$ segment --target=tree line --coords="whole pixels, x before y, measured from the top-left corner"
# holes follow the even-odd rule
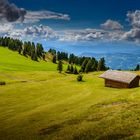
[[[68,63],[68,64],[67,68],[66,73],[70,73],[77,74],[80,72],[86,73],[96,71],[104,71],[110,68],[106,67],[105,60],[104,58],[101,58],[99,61],[97,60],[93,57],[84,57],[86,56],[80,57],[73,54],[70,54],[63,52],[58,51],[58,52],[54,49],[49,49],[49,51],[47,51],[53,55],[52,63],[57,63],[58,60],[58,70],[60,66],[60,71],[62,71],[62,61],[67,61]],[[80,67],[81,67],[79,71],[77,70],[76,65]]]
[[[105,60],[106,59],[102,58],[98,61],[93,57],[86,57],[84,56],[80,57],[73,54],[69,54],[65,52],[56,51],[55,49],[49,49],[49,51],[48,52],[52,54],[53,58],[52,57],[52,62],[55,63],[62,61],[66,61],[68,64],[67,71],[65,72],[70,73],[76,74],[80,72],[86,73],[94,71],[103,71],[108,69],[105,64]],[[29,42],[22,42],[22,41],[18,39],[14,39],[9,37],[0,37],[0,46],[7,47],[11,50],[16,51],[20,54],[28,57],[29,56],[32,60],[37,61],[38,61],[39,58],[45,60],[45,52],[43,47],[42,44],[38,43],[36,44],[33,42],[27,41]],[[76,66],[80,67],[80,71],[79,69],[78,71]]]
[[[7,47],[11,50],[16,51],[20,54],[26,56],[30,56],[32,60],[37,61],[38,61],[38,58],[44,58],[44,50],[42,44],[38,43],[35,46],[34,42],[29,42],[31,41],[26,42],[22,42],[22,41],[18,39],[14,39],[9,37],[0,37],[0,46]]]

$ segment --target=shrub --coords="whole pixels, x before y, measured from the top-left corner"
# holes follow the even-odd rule
[[[3,81],[0,81],[0,85],[5,85],[7,84]]]
[[[81,75],[80,73],[77,77],[77,81],[79,82],[82,81],[83,77],[82,73]]]

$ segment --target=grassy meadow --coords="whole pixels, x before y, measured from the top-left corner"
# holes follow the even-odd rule
[[[84,82],[76,82],[76,77],[78,76],[65,74],[66,73],[59,74],[56,70],[57,65],[50,62],[34,62],[27,58],[5,48],[0,47],[0,81],[6,81],[6,86],[0,86],[0,140],[116,140],[120,139],[133,140],[140,140],[140,88],[128,89],[117,89],[104,87],[104,80],[97,77],[103,72],[95,72],[84,75]],[[136,73],[140,74],[140,72]]]

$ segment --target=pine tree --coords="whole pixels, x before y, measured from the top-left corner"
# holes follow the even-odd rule
[[[103,58],[101,58],[98,63],[97,71],[98,70],[99,71],[103,71],[107,69],[105,65],[105,59]]]
[[[22,51],[22,47],[20,46],[19,46],[18,52],[20,55]]]
[[[77,68],[75,66],[74,71],[73,73],[75,74],[78,74]]]
[[[55,63],[56,63],[56,55],[53,55],[53,57],[52,62]]]
[[[70,66],[71,65],[68,65],[67,70],[67,72],[70,72],[71,71]]]
[[[63,66],[62,61],[59,61],[58,64],[57,69],[59,72],[60,74],[62,72],[63,68]]]
[[[81,69],[80,71],[83,72],[85,72],[85,69],[88,62],[88,59],[85,59],[82,64]]]
[[[135,71],[139,71],[140,69],[140,65],[138,64],[135,69]]]
[[[42,58],[45,62],[45,53],[43,53]]]
[[[74,71],[73,65],[71,65],[70,70],[71,73],[75,72]]]
[[[92,62],[90,58],[88,62],[86,65],[85,71],[86,73],[90,72],[92,67]]]

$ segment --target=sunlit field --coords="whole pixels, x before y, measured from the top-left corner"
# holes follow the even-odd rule
[[[89,140],[94,139],[103,140],[134,139],[140,139],[140,88],[128,89],[117,89],[104,87],[104,80],[97,77],[103,72],[94,72],[84,75],[83,82],[76,82],[76,75],[69,75],[64,73],[60,74],[56,71],[57,65],[50,62],[35,62],[23,56],[21,56],[17,53],[4,48],[0,48],[0,81],[6,81],[6,86],[0,86],[0,139],[3,140],[52,140]]]

